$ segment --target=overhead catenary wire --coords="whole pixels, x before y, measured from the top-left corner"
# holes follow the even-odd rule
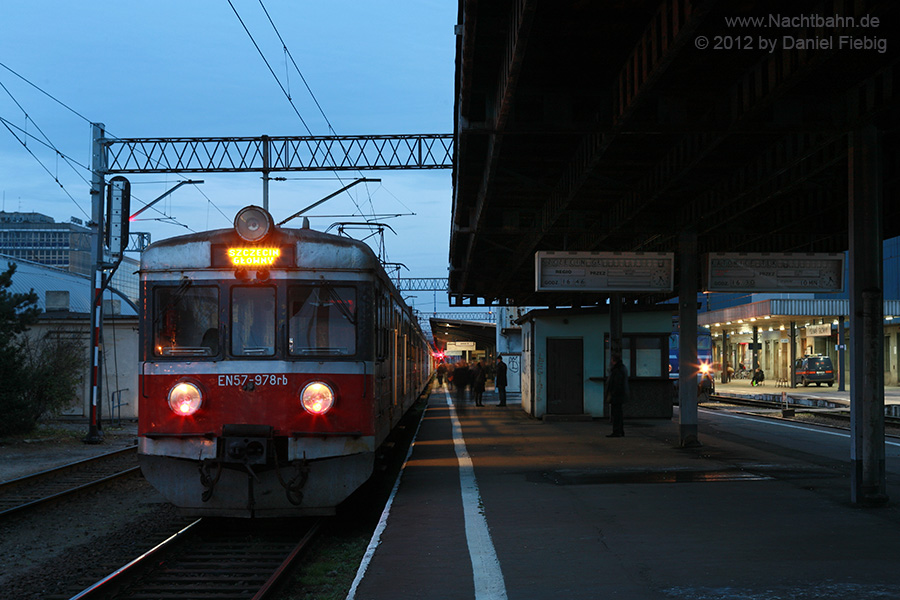
[[[229,5],[263,61],[297,116],[310,136],[314,134],[307,123],[300,113],[290,94],[275,72],[265,55],[231,0],[227,0]],[[351,194],[350,196],[359,211],[362,212],[356,200]],[[343,183],[339,175],[338,180]],[[270,17],[270,23],[272,22]]]
[[[61,157],[72,170],[81,178],[83,182],[88,183],[87,179],[73,166],[73,162],[84,167],[61,152],[23,106],[7,87],[7,86],[0,81],[0,85],[15,104],[22,112],[26,120],[26,126],[29,119],[41,134],[46,142],[45,144],[55,152],[57,160]],[[22,130],[26,137],[23,139],[16,135],[4,119],[4,125],[7,129],[23,146],[29,153],[51,176],[69,198],[84,215],[88,217],[88,213],[66,188],[64,184],[59,180],[57,165],[56,174],[51,173],[49,168],[27,147],[27,139],[29,135],[27,131]]]
[[[293,57],[285,42],[262,0],[258,0],[260,5],[282,45],[285,54],[290,60],[304,84],[312,99],[326,123],[330,132],[335,135],[335,131],[329,120],[307,81]]]
[[[90,125],[93,125],[93,121],[67,104],[28,79],[4,63],[0,61],[0,67],[2,67],[31,87],[67,110]],[[52,143],[48,144],[49,138],[45,142],[27,132],[23,129],[16,126],[11,122],[0,116],[0,121],[9,129],[11,127],[18,130],[28,137],[37,141],[57,153],[58,156],[63,158],[71,167],[73,163],[86,170],[93,174],[93,169],[81,163],[69,156],[58,150]],[[10,130],[10,132],[23,146],[60,186],[67,195],[86,216],[86,212],[52,172],[45,166],[35,154],[28,149],[27,144]],[[167,222],[184,227],[192,231],[192,229],[185,224],[180,223],[176,218],[168,215],[158,209],[154,208],[155,211],[164,217]],[[206,194],[201,191],[201,193],[212,206],[224,216],[222,211]],[[10,96],[16,104],[28,118],[28,113],[22,105],[10,94]],[[104,135],[112,139],[121,139],[105,130]],[[144,202],[140,199],[132,195],[132,199],[140,202]],[[79,173],[78,175],[89,185],[91,184]],[[38,130],[46,137],[46,135],[38,126]],[[187,179],[184,175],[178,174],[183,179]],[[1,82],[0,85],[7,89]],[[88,219],[92,218],[88,215]]]
[[[16,130],[24,136],[33,140],[63,157],[65,160],[70,161],[76,165],[90,172],[91,169],[74,158],[65,154],[49,143],[29,133],[24,129],[16,125],[12,122],[4,117],[0,116],[0,120],[10,131],[18,141],[24,145],[26,145],[12,129]]]
[[[24,107],[6,86],[0,81],[0,85],[7,94],[22,112],[26,120],[26,125],[29,120],[31,121],[43,137],[47,145],[56,152],[58,158],[61,157],[84,182],[89,184],[88,180],[72,165],[73,162],[78,165],[84,167],[61,152],[55,144],[51,141],[49,137],[31,116]]]
[[[54,180],[61,189],[87,218],[90,219],[90,216],[84,209],[75,199],[58,178],[58,176],[54,175],[50,170],[27,145],[24,140],[20,138],[13,130],[10,123],[5,119],[1,117],[0,118],[4,126],[23,147]],[[57,155],[62,155],[58,150],[54,149]]]
[[[91,120],[86,117],[60,100],[44,90],[5,64],[0,61],[0,67],[4,68],[17,77],[35,89],[55,102],[68,110],[89,124],[92,124]]]
[[[231,0],[227,0],[229,5],[253,44],[260,56],[281,90],[291,105],[295,113],[300,120],[307,132],[312,136],[312,131],[303,118],[293,101],[290,95],[280,80],[260,47],[234,5]]]
[[[91,168],[81,163],[76,159],[63,153],[51,144],[29,133],[22,128],[14,124],[0,115],[0,121],[25,149],[38,163],[57,183],[85,216],[90,220],[91,216],[87,213],[46,165],[35,155],[16,131],[24,137],[29,138],[51,150],[64,159],[70,165],[74,164],[91,173]],[[165,219],[154,219],[163,220],[181,226],[193,231],[190,227],[179,222],[174,218],[154,207],[153,210],[160,214]],[[132,199],[145,204],[140,198],[132,194]],[[203,194],[209,202],[216,206],[207,196]],[[86,179],[82,177],[86,184],[91,185]]]
[[[284,55],[289,59],[303,82],[312,99],[319,111],[332,135],[336,135],[335,130],[309,84],[292,55],[283,37],[277,27],[263,0],[258,0],[261,8],[273,29],[281,44]],[[266,65],[270,73],[275,79],[286,98],[308,132],[312,135],[311,130],[301,115],[287,87],[281,82],[253,36],[245,22],[241,17],[231,0],[227,0],[229,4],[254,46]],[[348,191],[347,193],[360,215],[367,220],[375,220],[374,216],[367,216],[354,195]],[[375,211],[371,192],[368,185],[365,185],[370,211],[374,215]],[[343,184],[343,179],[335,172],[337,180]],[[384,251],[384,261],[388,260]],[[359,176],[363,176],[362,171]]]

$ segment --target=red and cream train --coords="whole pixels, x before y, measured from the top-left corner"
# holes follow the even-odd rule
[[[361,242],[308,229],[278,228],[265,210],[250,205],[239,212],[233,228],[180,236],[150,245],[143,254],[141,264],[141,336],[139,454],[144,476],[170,501],[190,514],[252,517],[328,514],[372,475],[375,452],[427,383],[430,362],[428,347],[415,319],[369,247]]]

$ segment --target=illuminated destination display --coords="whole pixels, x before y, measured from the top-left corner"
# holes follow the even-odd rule
[[[580,252],[548,252],[536,252],[535,259],[536,291],[561,291],[608,292],[641,291],[652,292],[669,291],[673,290],[674,264],[674,253]]]
[[[719,292],[843,292],[844,257],[843,253],[745,253],[710,253],[704,262],[706,291]]]
[[[285,244],[271,243],[267,245],[233,245],[241,242],[235,242],[227,244],[211,244],[211,265],[216,268],[243,269],[265,268],[269,269],[288,268],[295,264],[295,246],[291,244]]]
[[[281,248],[228,248],[227,255],[232,265],[237,266],[270,266],[281,256]]]

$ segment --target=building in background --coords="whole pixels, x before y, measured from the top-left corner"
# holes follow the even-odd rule
[[[33,212],[10,212],[0,211],[0,253],[16,259],[39,264],[90,277],[92,271],[91,256],[91,230],[79,219],[72,217],[69,223],[56,223],[52,217]],[[139,293],[138,260],[125,257],[113,277],[112,285],[132,301],[137,304]]]
[[[34,338],[47,337],[62,337],[79,341],[84,347],[86,365],[81,388],[64,414],[70,417],[86,417],[90,415],[90,385],[91,343],[90,297],[93,290],[90,277],[1,255],[0,264],[5,271],[7,262],[17,264],[9,293],[27,293],[32,290],[36,293],[38,306],[42,311],[37,324],[29,328],[28,335]],[[138,355],[138,316],[136,306],[118,290],[108,289],[104,295],[104,325],[102,349],[102,372],[100,410],[103,421],[113,418],[136,419],[138,406],[137,381]]]
[[[25,260],[89,276],[91,271],[90,241],[91,230],[78,219],[74,218],[68,223],[57,223],[50,217],[39,213],[7,212],[0,212],[0,253],[19,259]]]

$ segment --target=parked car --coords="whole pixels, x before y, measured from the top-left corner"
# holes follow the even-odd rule
[[[795,368],[794,383],[809,386],[810,383],[815,383],[818,387],[823,383],[833,386],[835,379],[835,372],[831,358],[826,356],[817,355],[815,356],[806,356],[796,361]]]

